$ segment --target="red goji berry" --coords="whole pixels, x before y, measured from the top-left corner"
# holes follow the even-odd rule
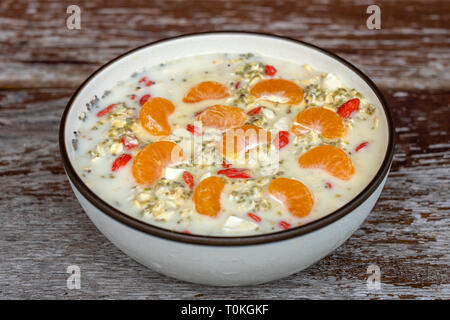
[[[258,115],[263,107],[261,106],[257,106],[259,107],[256,107],[247,112],[248,115]]]
[[[273,76],[277,73],[277,69],[273,66],[271,65],[266,65],[265,68],[264,73],[265,71],[265,75],[269,76]]]
[[[182,177],[187,186],[192,190],[194,186],[194,179],[192,175],[192,174],[187,171],[184,171],[182,175]]]
[[[360,101],[360,100],[356,98],[348,101],[343,104],[337,109],[337,113],[343,118],[345,119],[350,117],[352,113],[358,110],[359,109]]]
[[[101,117],[105,115],[111,111],[114,107],[117,104],[112,104],[110,105],[97,113],[97,117]]]
[[[139,101],[139,102],[141,106],[145,104],[145,102],[146,102],[150,99],[151,95],[149,94],[145,94],[147,95],[142,96],[140,100]]]
[[[112,165],[112,170],[113,172],[126,165],[132,157],[128,154],[123,154],[121,155],[115,159]]]
[[[369,142],[365,141],[367,142],[364,142],[360,144],[355,148],[355,152],[357,152],[368,145]]]
[[[332,188],[332,184],[328,182],[325,183],[325,188],[330,189]]]
[[[150,86],[154,84],[153,81],[150,80],[146,82],[145,86],[149,87]]]
[[[226,169],[220,170],[216,173],[218,174],[227,176],[229,178],[248,179],[252,177],[248,174],[248,169],[240,168],[228,168]]]
[[[228,168],[232,166],[232,164],[227,164],[224,160],[222,163],[222,167],[224,168]]]
[[[291,226],[291,224],[285,221],[280,221],[279,226],[284,229],[286,230],[290,228]]]
[[[287,131],[280,131],[277,135],[273,141],[273,143],[278,150],[280,150],[288,144],[289,144],[289,132]]]
[[[131,150],[139,145],[136,138],[128,139],[124,137],[123,137],[119,140],[122,142],[124,150],[128,150],[127,151]]]
[[[147,78],[146,77],[142,77],[138,82],[139,83],[147,82]]]
[[[238,89],[240,85],[240,81],[238,81],[235,86],[235,89]]]
[[[261,222],[262,220],[259,216],[251,212],[247,213],[247,215],[255,221],[257,222]]]
[[[186,130],[193,134],[194,135],[200,136],[202,134],[200,133],[198,128],[191,124],[189,124],[186,126]]]
[[[137,95],[131,95],[130,98],[131,100],[135,100],[136,96]]]
[[[182,233],[189,234],[193,234],[188,230],[183,230]]]

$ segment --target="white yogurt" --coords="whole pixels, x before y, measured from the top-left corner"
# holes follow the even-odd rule
[[[76,163],[86,184],[104,200],[123,212],[151,224],[172,230],[208,235],[220,235],[229,236],[259,234],[284,230],[280,222],[287,222],[293,227],[307,223],[322,217],[340,208],[360,193],[377,172],[384,156],[386,133],[376,125],[381,112],[355,91],[345,87],[338,75],[313,70],[308,66],[265,57],[229,54],[216,54],[185,58],[150,67],[119,83],[86,114],[84,121],[80,121]],[[244,180],[227,180],[221,196],[221,212],[214,218],[198,214],[192,201],[191,190],[183,183],[182,174],[188,170],[194,177],[195,184],[222,169],[222,164],[214,148],[224,132],[213,129],[203,128],[203,137],[196,137],[186,130],[187,124],[194,124],[193,114],[215,104],[237,106],[246,112],[257,106],[265,106],[257,117],[249,117],[249,121],[277,135],[278,131],[289,131],[298,112],[310,106],[330,108],[334,110],[345,101],[357,97],[361,100],[360,110],[345,122],[347,127],[347,137],[333,143],[349,154],[355,168],[355,175],[348,181],[340,180],[321,170],[300,168],[296,160],[306,149],[316,145],[331,143],[322,139],[319,134],[312,132],[300,140],[290,133],[290,143],[273,158],[250,159],[246,167],[252,169],[254,179]],[[113,162],[120,154],[127,153],[133,157],[144,145],[160,140],[175,141],[189,158],[183,164],[174,164],[165,169],[163,176],[169,186],[162,186],[158,192],[152,187],[138,185],[131,174],[132,160],[115,172],[110,171]],[[305,98],[300,104],[291,106],[262,101],[242,101],[238,99],[241,91],[250,87],[261,78],[270,78],[261,73],[265,65],[274,65],[277,70],[275,77],[294,81],[305,89]],[[273,178],[272,174],[301,181],[313,194],[314,206],[310,214],[303,218],[294,217],[284,206],[268,194],[267,186]],[[168,99],[177,107],[169,119],[173,134],[167,137],[153,137],[139,123],[140,99],[147,94]],[[188,89],[203,81],[217,81],[230,88],[231,97],[219,100],[209,100],[187,105],[182,99]],[[125,134],[133,135],[140,146],[128,151],[118,139]],[[190,156],[203,148],[202,159],[208,166],[194,166],[195,159]],[[112,104],[116,104],[109,115],[99,118],[95,114]],[[363,142],[369,143],[356,153],[355,148]],[[233,164],[230,159],[228,163],[240,168],[244,165]],[[260,217],[257,222],[249,213]]]

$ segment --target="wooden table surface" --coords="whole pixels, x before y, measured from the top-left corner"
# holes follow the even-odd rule
[[[0,299],[27,298],[117,298],[158,299],[215,298],[220,299],[379,298],[450,298],[450,216],[450,146],[449,142],[450,114],[450,42],[449,37],[450,5],[448,1],[350,1],[314,0],[276,1],[208,0],[174,1],[170,0],[148,1],[45,1],[1,0],[0,8]],[[394,118],[398,137],[392,170],[377,205],[362,226],[343,246],[310,268],[287,278],[264,285],[236,288],[218,288],[189,284],[165,277],[142,266],[118,250],[94,227],[76,200],[63,171],[58,150],[58,128],[61,114],[72,93],[88,75],[104,63],[127,50],[161,38],[207,30],[240,30],[266,32],[297,38],[333,51],[358,66],[375,81],[385,95]],[[81,7],[81,30],[67,30],[66,25],[66,7],[75,3]],[[366,8],[374,3],[381,7],[381,30],[368,30]],[[66,267],[77,264],[81,269],[81,290],[68,290]],[[381,272],[381,290],[371,290],[366,286],[368,265],[378,265]]]

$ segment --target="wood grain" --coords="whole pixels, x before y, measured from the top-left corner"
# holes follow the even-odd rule
[[[78,31],[65,29],[65,8],[72,2],[4,0],[0,5],[0,186],[0,299],[33,298],[66,299],[70,298],[201,299],[211,298],[226,299],[373,298],[450,299],[450,215],[450,172],[449,113],[450,109],[449,32],[450,9],[447,1],[378,1],[382,11],[382,30],[367,30],[365,24],[367,3],[352,1],[172,1],[76,1],[82,9],[82,29]],[[74,89],[93,71],[108,60],[138,45],[169,36],[212,29],[217,30],[236,29],[274,33],[301,39],[332,50],[360,67],[382,88],[393,113],[398,138],[392,171],[376,207],[362,227],[338,250],[308,269],[285,279],[263,285],[240,288],[216,288],[189,284],[164,277],[136,263],[113,246],[90,222],[73,195],[61,165],[57,142],[57,133],[61,114]],[[81,290],[68,290],[66,267],[74,264],[81,267]],[[367,289],[367,266],[377,264],[381,270],[381,291]]]
[[[268,32],[297,38],[331,50],[359,66],[380,85],[392,88],[420,89],[425,88],[440,89],[450,81],[450,65],[449,38],[450,5],[448,1],[409,0],[397,1],[377,1],[382,10],[382,30],[368,30],[366,26],[366,9],[369,3],[354,1],[275,1],[271,0],[255,1],[230,0],[224,1],[199,0],[189,1],[162,0],[158,1],[76,1],[81,9],[81,30],[69,30],[65,27],[66,7],[74,1],[42,1],[4,0],[0,7],[1,50],[0,55],[0,87],[6,88],[29,87],[75,87],[100,65],[120,54],[137,46],[162,38],[188,33],[209,30],[239,30]]]

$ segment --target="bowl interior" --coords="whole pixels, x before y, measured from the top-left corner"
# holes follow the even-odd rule
[[[86,105],[96,96],[100,97],[104,91],[108,90],[121,80],[127,79],[132,73],[167,61],[189,56],[218,53],[253,53],[269,57],[286,60],[300,65],[309,64],[314,69],[324,72],[330,72],[336,74],[346,85],[359,91],[374,105],[382,111],[379,121],[380,129],[384,132],[385,146],[384,154],[388,153],[388,148],[392,148],[392,127],[384,110],[382,102],[375,89],[371,87],[370,81],[357,71],[353,66],[318,48],[301,42],[268,35],[245,33],[227,32],[223,33],[210,33],[184,36],[161,41],[136,49],[117,58],[103,67],[91,76],[80,88],[70,102],[66,114],[63,136],[64,147],[61,151],[67,153],[68,162],[75,162],[75,154],[71,140],[75,138],[74,133],[78,128],[79,124],[78,115],[86,109]],[[382,166],[389,166],[390,160],[386,156]],[[72,166],[78,176],[81,175],[76,166]]]

